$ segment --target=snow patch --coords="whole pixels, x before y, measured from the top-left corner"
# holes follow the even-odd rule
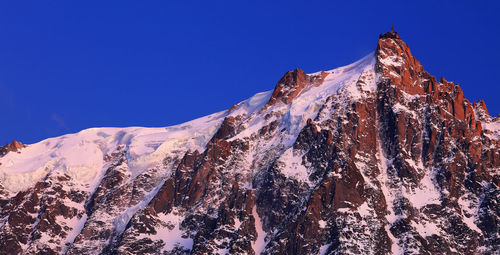
[[[328,250],[331,245],[331,243],[330,243],[320,246],[319,253],[319,255],[326,255]]]
[[[327,222],[323,220],[319,220],[318,223],[320,228],[325,228],[327,224]]]
[[[470,193],[465,195],[464,195],[459,198],[458,203],[463,211],[462,219],[463,221],[470,229],[475,231],[479,233],[483,233],[475,223],[475,215],[478,215],[479,205],[478,201],[479,199],[474,195]]]
[[[418,186],[414,191],[409,190],[405,187],[403,187],[407,196],[409,200],[415,208],[419,209],[429,204],[440,204],[440,192],[437,188],[436,185],[431,176],[432,171],[426,171],[426,173],[418,185]]]
[[[160,216],[160,220],[165,224],[161,227],[157,228],[157,233],[156,237],[160,238],[165,244],[162,250],[170,251],[177,247],[182,247],[191,250],[193,245],[193,240],[187,237],[183,237],[184,231],[180,229],[180,225],[183,219],[179,213],[175,210],[172,210],[172,212],[168,214]]]
[[[256,206],[254,206],[252,210],[252,214],[255,220],[255,228],[257,233],[257,237],[256,241],[252,242],[252,249],[254,250],[255,254],[261,254],[264,250],[267,243],[266,244],[265,238],[267,234],[263,229],[261,220],[256,210]]]
[[[74,217],[73,218],[68,220],[64,219],[64,217],[60,216],[56,216],[57,223],[58,222],[65,222],[65,226],[72,227],[71,231],[68,232],[65,240],[64,243],[72,244],[77,236],[78,236],[84,227],[87,220],[87,214],[83,214],[82,218]],[[62,254],[65,254],[66,251],[63,251]],[[67,245],[65,249],[69,248]]]
[[[426,237],[434,235],[440,235],[440,229],[438,225],[436,223],[432,222],[420,221],[419,223],[412,221],[412,225],[419,234],[421,236],[425,238]]]
[[[398,113],[403,112],[407,113],[411,115],[413,119],[418,119],[418,117],[416,113],[414,111],[410,110],[405,106],[399,103],[397,103],[393,105],[393,112],[397,114]]]
[[[360,215],[360,216],[364,218],[372,215],[373,214],[373,210],[369,207],[368,203],[366,201],[358,207],[358,210],[357,210]]]
[[[161,182],[161,183],[142,199],[142,201],[138,203],[134,206],[128,208],[117,217],[115,218],[113,223],[115,227],[115,231],[119,234],[123,233],[124,229],[125,231],[126,226],[130,220],[137,211],[145,208],[150,202],[157,193],[164,183],[164,181]]]
[[[296,155],[296,151],[291,147],[282,154],[278,160],[277,164],[280,172],[288,178],[292,178],[302,182],[309,182],[308,178],[309,176],[307,168],[302,164],[302,159],[303,155]]]
[[[388,56],[384,58],[379,58],[379,60],[383,65],[388,66],[401,67],[403,64],[404,63],[400,57],[396,56]]]
[[[380,171],[381,190],[386,200],[387,208],[389,213],[386,217],[388,224],[385,225],[385,229],[388,235],[392,242],[391,249],[392,254],[403,254],[403,248],[399,244],[399,240],[394,236],[390,230],[390,226],[400,217],[395,214],[393,207],[394,202],[398,193],[394,193],[393,189],[389,190],[391,185],[388,174],[388,167],[392,164],[392,160],[388,160],[385,156],[380,143],[383,142],[379,139],[377,146],[377,153]]]
[[[486,130],[490,132],[485,132],[485,135],[489,138],[493,140],[500,140],[500,118],[496,118],[498,119],[495,121],[482,121],[481,123],[481,127],[485,130]]]

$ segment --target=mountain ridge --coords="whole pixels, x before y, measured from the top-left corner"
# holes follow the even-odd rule
[[[274,90],[258,94],[224,111],[168,128],[95,128],[47,140],[7,153],[0,158],[0,242],[7,253],[84,254],[199,254],[214,253],[256,254],[332,254],[343,253],[390,254],[473,253],[494,254],[500,244],[498,233],[500,168],[500,119],[489,116],[484,101],[470,103],[458,85],[428,74],[396,32],[380,34],[375,52],[349,66],[308,74],[299,69],[286,73],[278,82]]]

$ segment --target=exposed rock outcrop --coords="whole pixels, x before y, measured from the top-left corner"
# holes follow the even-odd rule
[[[26,147],[26,145],[24,145],[21,143],[15,140],[12,141],[12,142],[0,147],[0,157],[10,152],[17,152],[21,149]]]

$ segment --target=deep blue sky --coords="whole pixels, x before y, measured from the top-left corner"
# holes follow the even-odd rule
[[[286,71],[299,67],[308,72],[331,69],[348,64],[374,51],[379,33],[386,32],[393,25],[410,47],[413,53],[431,74],[459,83],[470,100],[485,99],[491,115],[500,114],[499,86],[500,62],[500,19],[498,14],[499,4],[475,1],[471,4],[435,1],[402,1],[386,2],[338,1],[125,1],[1,1],[0,9],[0,145],[9,142],[14,138],[29,143],[91,127],[112,126],[169,126],[225,109],[259,92],[273,89],[277,81]]]

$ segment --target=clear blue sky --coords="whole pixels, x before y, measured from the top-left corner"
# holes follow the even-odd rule
[[[308,72],[332,69],[352,62],[375,50],[378,34],[388,31],[392,24],[430,74],[460,83],[469,100],[485,99],[491,115],[500,114],[499,86],[500,62],[500,21],[497,1],[474,1],[470,4],[465,1],[396,1],[392,2],[374,1],[282,1],[119,1],[1,1],[0,9],[0,144],[5,144],[14,138],[26,143],[33,143],[46,138],[79,131],[90,127],[113,126],[169,126],[225,109],[259,92],[273,89],[277,81],[286,71],[299,67]]]

